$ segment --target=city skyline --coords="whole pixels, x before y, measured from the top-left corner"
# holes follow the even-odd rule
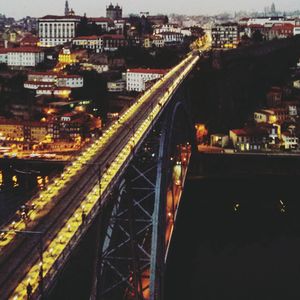
[[[121,0],[117,3],[123,7],[124,16],[133,13],[138,13],[141,11],[148,11],[152,14],[157,14],[161,13],[165,14],[169,14],[173,13],[191,15],[211,15],[224,12],[245,11],[263,11],[266,6],[271,7],[272,1],[261,2],[257,0],[247,0],[241,3],[236,0],[231,1],[225,5],[222,0],[216,0],[208,2],[197,2],[194,0],[185,1],[184,9],[182,6],[182,2],[177,0],[173,1],[171,8],[168,2],[162,2],[158,0],[148,1],[142,0],[137,3],[135,0]],[[39,17],[49,14],[63,15],[65,0],[55,1],[55,4],[47,5],[40,6],[40,1],[36,0],[29,0],[25,1],[21,4],[16,0],[12,0],[8,2],[5,0],[0,0],[0,4],[2,8],[1,13],[18,19],[26,16]],[[79,15],[83,15],[85,13],[90,16],[105,16],[105,7],[110,4],[110,1],[102,2],[94,0],[90,0],[88,5],[79,0],[69,0],[70,7]],[[274,2],[278,11],[291,11],[299,9],[298,1],[294,0],[285,1],[283,0]],[[115,5],[117,2],[112,1]]]

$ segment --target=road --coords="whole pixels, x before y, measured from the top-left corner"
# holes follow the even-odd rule
[[[99,203],[98,199],[101,194],[101,205],[105,205],[106,196],[131,155],[134,148],[151,128],[152,120],[159,116],[182,80],[186,77],[200,58],[197,54],[193,53],[175,67],[140,98],[114,123],[105,131],[102,137],[84,150],[71,164],[67,166],[62,174],[51,182],[46,189],[33,197],[27,204],[29,208],[28,219],[24,220],[17,214],[2,228],[8,231],[1,235],[0,248],[0,299],[26,299],[26,287],[30,281],[34,294],[38,291],[41,272],[40,255],[39,247],[40,243],[40,236],[36,235],[19,234],[13,231],[36,231],[43,232],[42,240],[43,264],[42,274],[46,284],[50,277],[53,267],[74,237],[81,229],[83,225],[83,212],[87,217]]]

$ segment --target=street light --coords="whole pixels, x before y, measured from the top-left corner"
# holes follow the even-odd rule
[[[41,231],[29,231],[23,230],[25,231],[13,230],[0,230],[1,233],[6,233],[13,232],[19,234],[35,235],[39,235],[40,237],[39,243],[40,245],[39,253],[40,257],[40,261],[39,280],[39,287],[41,298],[42,299],[44,298],[43,277],[43,241],[42,237],[44,233]],[[30,292],[31,294],[31,290],[30,288]],[[30,283],[29,284],[30,286]]]

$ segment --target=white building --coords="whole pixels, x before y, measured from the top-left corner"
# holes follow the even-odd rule
[[[117,19],[119,20],[114,20],[114,26],[117,31],[117,33],[122,34],[125,32],[126,22],[126,21],[122,19]],[[130,25],[129,23],[128,25]]]
[[[27,78],[28,81],[45,82],[56,82],[57,77],[57,73],[53,72],[37,72],[33,71],[28,73]]]
[[[250,24],[261,25],[271,24],[271,25],[279,23],[296,25],[294,24],[296,23],[295,19],[290,19],[283,17],[256,17],[252,18],[249,18],[247,22],[248,27]]]
[[[300,26],[298,25],[296,25],[293,30],[293,35],[297,35],[300,34]]]
[[[101,73],[109,71],[109,66],[106,64],[101,64],[91,63],[83,62],[85,63],[81,63],[80,65],[83,70],[94,70],[98,73]]]
[[[52,86],[54,87],[40,87],[36,90],[36,94],[39,96],[41,95],[50,96],[54,96],[62,98],[67,98],[69,97],[71,92],[71,88],[65,87],[58,87]]]
[[[93,35],[95,36],[80,36],[73,39],[72,44],[77,46],[81,48],[88,49],[92,49],[96,51],[96,52],[100,51],[101,47],[101,40],[100,36]]]
[[[108,82],[107,85],[107,90],[110,92],[123,92],[126,88],[126,81],[122,79],[120,79],[120,80]]]
[[[154,25],[153,28],[153,32],[154,34],[158,34],[164,32],[169,32],[180,33],[181,31],[181,29],[178,24],[172,23],[166,23],[168,24],[158,25]]]
[[[83,77],[79,75],[58,75],[57,80],[57,86],[59,87],[63,87],[78,88],[83,87]]]
[[[184,38],[183,34],[175,32],[162,32],[154,36],[158,36],[162,38],[164,42],[163,42],[165,46],[170,45],[179,44],[183,43]]]
[[[51,72],[31,72],[29,73],[28,74],[28,80],[24,83],[24,87],[28,89],[38,90],[38,89],[42,88],[44,89],[56,87],[71,88],[78,88],[83,87],[83,77],[79,75],[70,75],[62,74]]]
[[[38,81],[25,81],[24,86],[24,88],[28,89],[37,90],[39,88],[51,88],[55,85],[54,82]]]
[[[128,69],[126,75],[126,87],[127,91],[139,91],[137,92],[144,91],[146,88],[146,82],[157,79],[163,76],[167,71],[163,69],[145,69],[139,68],[141,69]]]
[[[3,64],[7,64],[7,60],[8,56],[7,53],[7,49],[5,48],[0,48],[0,65],[1,63]]]
[[[40,46],[45,47],[53,47],[59,45],[63,45],[64,43],[71,42],[74,37],[76,36],[76,32],[77,26],[80,21],[80,16],[56,16],[48,15],[38,20],[38,33],[40,41]]]
[[[13,68],[34,67],[38,64],[44,61],[44,53],[41,49],[34,47],[20,47],[16,48],[9,48],[3,49],[0,53],[0,61],[7,64],[8,66]]]
[[[283,132],[281,136],[283,143],[284,149],[296,149],[298,148],[299,138],[297,137],[293,134],[288,131],[287,132]]]

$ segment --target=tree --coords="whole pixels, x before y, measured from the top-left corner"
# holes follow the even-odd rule
[[[265,39],[264,38],[260,30],[255,30],[255,31],[252,35],[252,40],[257,43],[260,42],[261,42]]]

